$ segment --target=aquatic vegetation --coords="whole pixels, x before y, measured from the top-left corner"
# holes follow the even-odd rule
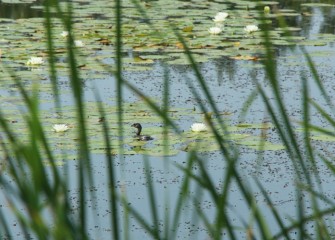
[[[64,132],[68,130],[69,130],[69,126],[66,124],[56,124],[52,126],[53,131],[58,132],[56,133],[60,132]]]
[[[264,12],[265,14],[269,14],[271,11],[270,7],[269,6],[265,6],[264,8]]]
[[[224,22],[229,15],[228,13],[224,12],[218,12],[215,16],[213,20],[215,23],[220,23]]]
[[[31,57],[26,63],[26,65],[40,65],[44,63],[44,61],[42,57]]]
[[[196,132],[204,132],[208,130],[207,126],[203,123],[193,123],[191,126],[191,131]]]
[[[214,26],[216,27],[212,27],[208,29],[208,31],[210,34],[217,35],[221,33],[222,32],[222,28],[220,27]]]
[[[125,128],[123,145],[119,143],[118,125],[117,108],[105,103],[101,105],[109,115],[102,118],[94,102],[85,103],[85,120],[88,135],[87,139],[91,146],[89,150],[95,154],[104,154],[108,151],[113,154],[117,154],[122,147],[124,155],[143,154],[153,156],[169,156],[178,154],[181,151],[186,151],[180,146],[186,146],[189,151],[196,145],[195,141],[202,146],[211,145],[210,147],[196,148],[198,152],[204,151],[209,152],[218,151],[219,147],[215,142],[215,136],[204,123],[193,123],[190,127],[179,133],[168,128],[167,135],[164,135],[164,128],[160,126],[162,123],[160,116],[154,112],[142,101],[134,102],[124,103],[123,125],[130,126],[134,120],[146,123],[145,134],[151,136],[154,140],[148,142],[142,141],[138,141],[138,138],[134,138],[134,130],[130,127]],[[75,121],[76,113],[74,107],[63,107],[61,113],[56,109],[52,109],[40,112],[41,120],[42,125],[47,127],[52,126],[52,130],[56,133],[61,133],[66,132],[66,134],[48,134],[46,137],[51,146],[57,151],[67,152],[71,157],[71,151],[78,151],[78,145],[72,140],[77,138],[76,131],[69,131],[71,126],[77,125]],[[280,150],[279,146],[275,149],[272,142],[262,138],[258,133],[251,134],[249,130],[248,134],[242,133],[247,129],[267,129],[272,125],[255,123],[232,125],[228,125],[228,132],[225,134],[219,127],[218,123],[212,118],[215,129],[216,127],[221,135],[242,147],[252,148],[256,149],[261,144],[267,143],[264,150]],[[6,109],[6,119],[15,119],[15,127],[22,130],[17,134],[22,142],[30,142],[27,133],[29,129],[19,117],[16,111],[10,111]],[[171,108],[168,116],[177,123],[186,117],[193,120],[195,114],[198,115],[199,113],[187,108]],[[106,149],[103,136],[104,132],[102,126],[104,124],[108,124],[110,132],[109,137],[112,142],[111,149]],[[164,140],[166,137],[169,141],[168,150],[164,150]],[[242,144],[244,140],[246,144]],[[141,147],[140,152],[138,147]],[[58,122],[65,122],[65,124]]]
[[[69,34],[69,32],[67,31],[62,31],[61,36],[63,37],[67,37]]]
[[[253,33],[257,31],[259,31],[259,30],[258,26],[254,25],[247,25],[244,29],[244,31],[248,33],[249,34]]]
[[[331,40],[326,39],[306,41],[305,37],[294,35],[289,38],[283,37],[284,31],[276,28],[272,29],[271,26],[277,16],[293,18],[301,14],[289,9],[279,9],[274,13],[266,14],[266,20],[263,24],[257,16],[266,9],[276,4],[275,2],[260,2],[240,1],[234,2],[235,9],[217,12],[217,9],[229,9],[230,3],[208,2],[205,7],[206,11],[213,12],[214,17],[209,21],[208,16],[203,16],[203,4],[200,0],[192,2],[192,6],[187,9],[177,8],[173,1],[153,1],[146,10],[147,17],[156,19],[150,25],[144,21],[139,20],[140,13],[134,8],[128,8],[133,4],[128,0],[123,3],[129,15],[136,18],[130,21],[128,17],[122,26],[122,30],[126,40],[123,49],[124,53],[131,51],[144,57],[149,61],[139,61],[139,58],[128,56],[124,58],[124,64],[126,71],[144,71],[152,68],[154,61],[165,59],[167,63],[175,65],[184,65],[188,63],[184,54],[184,50],[174,32],[174,26],[178,26],[181,35],[186,41],[194,54],[200,55],[193,60],[201,63],[225,56],[235,59],[246,60],[258,60],[252,56],[261,56],[264,52],[264,48],[259,44],[261,40],[259,35],[253,33],[253,41],[241,33],[241,28],[251,25],[269,24],[269,33],[275,46],[288,45],[318,45],[325,44]],[[104,53],[111,44],[116,32],[105,29],[110,25],[116,24],[112,15],[113,9],[107,1],[103,0],[98,2],[94,1],[86,5],[73,4],[73,14],[78,16],[74,24],[72,32],[74,38],[83,41],[85,48],[79,43],[75,47],[81,47],[81,54],[85,60],[85,67],[80,68],[83,75],[89,75],[91,70],[103,74],[104,68],[97,62],[106,62],[111,61],[113,55]],[[2,49],[8,59],[17,59],[17,56],[34,56],[37,51],[47,52],[43,30],[43,18],[33,18],[28,21],[19,20],[4,20],[0,26],[0,38],[9,44],[2,44]],[[53,35],[54,49],[58,59],[66,59],[65,40],[69,33],[64,31],[64,27],[59,19],[53,19],[53,31],[58,34]],[[90,17],[93,11],[99,8],[101,3],[105,8],[97,13],[104,19]],[[213,35],[220,35],[220,38],[212,37],[209,42],[208,35],[209,31]],[[43,11],[44,7],[37,4],[32,7]],[[164,27],[164,35],[158,32]],[[65,75],[65,69],[58,74]],[[217,26],[210,27],[213,21]],[[220,26],[225,23],[225,30]],[[64,63],[62,67],[68,67]],[[222,48],[226,49],[223,54]]]
[[[327,232],[321,218],[334,213],[334,209],[319,209],[318,204],[325,200],[331,206],[330,201],[319,192],[313,179],[319,179],[319,162],[323,160],[330,169],[334,168],[331,162],[319,158],[319,153],[313,153],[312,141],[322,141],[324,135],[314,139],[309,135],[310,99],[307,86],[301,92],[303,96],[304,137],[302,141],[297,138],[280,94],[271,94],[267,87],[278,82],[273,71],[276,67],[271,40],[275,45],[302,44],[304,37],[283,38],[284,29],[272,29],[268,32],[269,38],[264,40],[260,34],[254,34],[252,38],[246,38],[241,29],[246,25],[255,27],[246,30],[250,34],[259,30],[256,24],[272,24],[272,19],[280,14],[288,16],[298,16],[296,12],[282,10],[275,14],[268,14],[265,21],[258,19],[262,4],[277,4],[272,2],[233,1],[235,8],[229,19],[220,14],[215,22],[227,21],[226,29],[210,33],[221,37],[208,37],[208,24],[212,24],[212,20],[200,13],[204,11],[214,11],[227,4],[216,1],[206,1],[194,0],[190,6],[187,1],[181,1],[184,5],[176,9],[176,1],[150,1],[142,5],[147,8],[148,16],[144,16],[127,1],[122,1],[129,15],[123,16],[114,5],[101,5],[102,1],[91,1],[89,11],[78,1],[73,1],[73,11],[76,21],[65,21],[76,39],[82,38],[86,47],[77,52],[66,44],[66,36],[49,34],[49,43],[54,42],[54,47],[46,48],[45,33],[41,19],[35,19],[28,23],[23,20],[12,21],[9,29],[4,22],[0,27],[9,31],[0,31],[4,44],[6,56],[5,60],[13,63],[9,68],[20,71],[12,89],[18,88],[25,101],[16,98],[21,114],[13,111],[12,105],[1,114],[3,158],[9,163],[3,170],[13,175],[3,177],[1,182],[11,209],[16,215],[25,235],[43,239],[89,238],[92,234],[87,209],[94,202],[95,182],[91,162],[102,155],[106,160],[105,165],[108,178],[103,181],[108,197],[104,215],[111,216],[110,232],[114,239],[120,239],[119,232],[125,232],[125,238],[133,223],[141,226],[152,239],[178,239],[178,231],[186,225],[181,223],[180,210],[192,204],[196,205],[194,213],[197,222],[194,227],[203,226],[209,238],[220,239],[224,235],[232,239],[239,239],[235,232],[241,231],[253,239],[290,239],[289,232],[305,237],[308,222],[317,222],[316,233]],[[220,58],[224,54],[230,58],[258,60],[258,55],[263,54],[268,57],[264,63],[268,78],[274,78],[266,84],[257,86],[257,96],[262,98],[272,122],[230,124],[220,111],[209,91],[203,91],[207,102],[205,107],[200,100],[201,113],[193,109],[169,106],[169,87],[162,87],[164,96],[157,104],[126,80],[127,71],[145,70],[159,58],[169,64],[182,64],[192,62],[192,69],[199,75],[193,80],[205,90],[207,85],[192,58],[197,62],[205,62],[213,58]],[[116,167],[125,165],[124,158],[137,154],[165,157],[166,162],[173,162],[165,156],[186,155],[185,162],[179,160],[176,164],[183,174],[179,194],[172,193],[176,204],[170,202],[170,195],[156,191],[162,182],[152,179],[152,169],[144,157],[145,184],[148,189],[148,204],[153,218],[148,220],[136,211],[131,198],[127,198],[128,185],[118,185],[123,180]],[[263,188],[264,176],[257,178],[262,169],[267,168],[274,174],[278,171],[288,171],[280,157],[280,169],[271,164],[278,159],[271,159],[266,151],[277,151],[275,155],[285,153],[296,168],[293,183],[298,183],[295,192],[299,209],[297,222],[295,216],[284,216],[276,206],[282,205],[267,188]],[[117,81],[116,100],[86,102],[83,96],[83,83],[93,76],[98,79],[113,74]],[[74,106],[38,108],[38,94],[51,94],[63,98],[63,84],[69,84],[75,100]],[[57,76],[49,76],[45,73],[35,72],[12,59],[23,59],[37,54],[50,55],[50,65],[54,64]],[[135,139],[129,126],[134,120],[146,123],[146,132],[154,137],[154,141],[146,142]],[[65,177],[58,164],[70,159],[78,159],[75,163],[79,178],[72,184],[72,178]],[[208,109],[216,114],[211,120],[211,131],[201,122],[188,126]],[[211,175],[207,168],[212,166],[211,155],[218,155],[224,165],[217,175]],[[141,100],[137,102],[124,102],[123,83]],[[263,218],[263,212],[267,218],[272,213],[280,227],[273,237],[272,227]],[[56,18],[49,27],[57,33],[65,26]],[[235,218],[232,212],[237,209],[250,209],[249,215]],[[49,134],[40,130],[49,129],[52,124],[54,132],[66,132],[71,125],[77,128],[64,134]],[[244,178],[243,161],[252,167],[252,177]],[[208,198],[211,209],[210,217],[201,207]],[[245,206],[230,203],[235,193]],[[245,162],[241,157],[245,149],[258,155],[248,155]],[[174,204],[176,208],[175,216],[164,215]],[[44,83],[40,80],[50,78],[54,85]],[[282,139],[272,138],[276,129]],[[154,200],[164,195],[168,202]],[[27,210],[23,212],[17,202],[21,202]],[[123,217],[125,221],[124,228],[118,225]],[[306,202],[305,194],[311,196],[312,201]],[[61,10],[69,6],[59,2]],[[161,36],[156,29],[166,29]],[[326,120],[330,116],[319,110]],[[169,186],[170,181],[163,181],[164,187]],[[75,197],[69,191],[75,186]],[[281,107],[272,107],[273,102],[277,102]],[[3,224],[5,233],[10,224]],[[166,171],[163,175],[171,177],[170,171]],[[100,19],[91,19],[96,13]],[[262,164],[268,160],[274,160],[269,164]],[[146,19],[152,19],[156,19],[152,24]],[[72,168],[63,168],[65,173]],[[161,206],[165,213],[161,216]],[[7,217],[0,220],[6,223]],[[205,199],[199,199],[200,193]]]
[[[85,45],[83,41],[81,40],[75,40],[75,42],[74,42],[76,47],[84,47]]]

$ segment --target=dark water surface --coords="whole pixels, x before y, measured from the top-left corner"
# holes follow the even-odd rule
[[[39,17],[43,17],[43,12],[41,9],[37,9],[31,8],[32,6],[39,5],[44,1],[42,0],[38,0],[31,4],[25,3],[15,3],[17,4],[9,3],[5,3],[1,1],[0,2],[0,18],[20,19],[31,18]]]

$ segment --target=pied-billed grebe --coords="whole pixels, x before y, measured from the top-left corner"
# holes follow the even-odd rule
[[[140,123],[135,123],[130,126],[137,128],[136,137],[137,138],[139,139],[137,140],[146,141],[152,140],[154,139],[150,136],[145,135],[141,135],[142,127]]]

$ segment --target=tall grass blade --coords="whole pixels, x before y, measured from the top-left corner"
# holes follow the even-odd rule
[[[50,80],[51,80],[54,97],[55,105],[57,109],[60,109],[61,105],[60,104],[59,92],[57,82],[57,72],[55,64],[55,58],[56,58],[54,50],[54,43],[52,37],[53,32],[52,23],[51,13],[50,10],[51,4],[59,4],[57,3],[52,3],[55,1],[53,1],[48,0],[44,5],[45,15],[44,20],[45,18],[45,24],[46,34],[47,44],[48,54],[49,54],[48,58],[50,73]]]
[[[262,195],[264,196],[267,203],[276,221],[280,228],[284,238],[287,239],[291,239],[289,235],[288,236],[288,232],[286,229],[284,222],[281,217],[279,212],[278,211],[274,206],[275,206],[265,189],[263,187],[260,181],[256,178],[254,179],[258,187],[261,191]]]
[[[148,184],[147,188],[150,207],[152,219],[153,223],[152,222],[154,233],[155,231],[155,239],[160,239],[160,231],[159,222],[160,222],[157,209],[158,205],[156,200],[154,188],[153,184],[153,180],[151,174],[151,170],[150,166],[146,157],[144,157],[144,166],[146,179]]]
[[[111,152],[112,150],[112,141],[110,138],[110,133],[107,121],[102,121],[103,134],[106,151],[105,158],[106,156],[107,174],[107,179],[110,185],[109,190],[109,194],[111,214],[111,222],[112,226],[111,239],[120,239],[119,213],[120,214],[118,206],[119,200],[116,184],[116,180],[114,164],[114,159]],[[97,103],[100,115],[104,120],[106,116],[107,117],[100,101],[100,97],[96,94]]]

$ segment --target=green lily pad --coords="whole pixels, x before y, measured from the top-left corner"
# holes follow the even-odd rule
[[[240,128],[244,128],[261,129],[269,129],[273,127],[273,124],[272,124],[268,122],[264,123],[242,123],[235,125]]]
[[[310,139],[313,140],[321,141],[330,142],[335,142],[335,138],[334,136],[324,135],[317,135],[313,136],[310,136]]]
[[[334,8],[335,6],[335,5],[331,4],[323,3],[302,3],[301,6],[314,7],[329,7]]]

